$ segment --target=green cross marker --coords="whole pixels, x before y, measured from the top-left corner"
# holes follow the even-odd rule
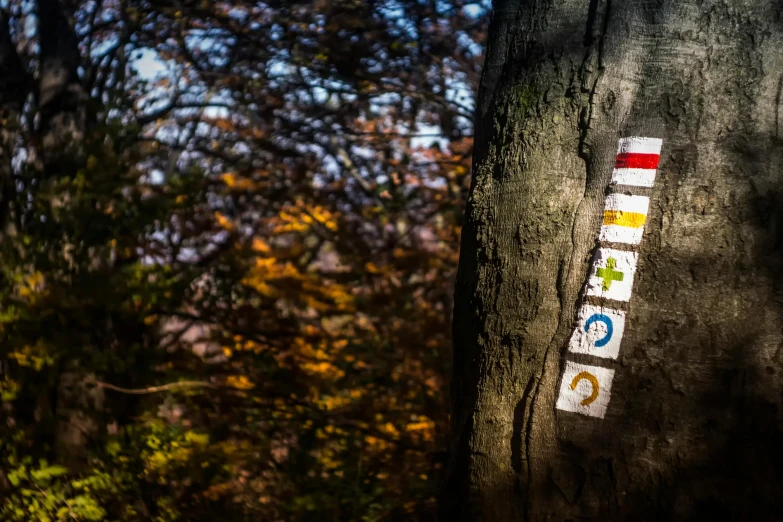
[[[616,259],[611,257],[607,259],[606,268],[597,268],[596,273],[597,276],[603,278],[602,287],[603,291],[608,291],[613,281],[623,281],[624,277],[624,273],[620,271],[615,271],[616,263]]]

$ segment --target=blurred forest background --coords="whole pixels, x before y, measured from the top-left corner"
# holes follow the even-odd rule
[[[0,190],[2,213],[0,280],[0,521],[368,521],[433,520],[447,427],[451,304],[463,202],[469,184],[473,110],[488,16],[488,1],[434,0],[89,0],[5,0],[0,3]]]

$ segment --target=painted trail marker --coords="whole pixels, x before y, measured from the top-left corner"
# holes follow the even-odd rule
[[[649,209],[649,197],[639,195],[612,193],[606,197],[602,225],[598,236],[599,241],[616,244],[617,248],[602,247],[597,250],[588,276],[585,294],[615,301],[628,302],[631,297],[638,260],[638,253],[630,250],[622,250],[622,245],[640,245]],[[572,353],[613,360],[618,357],[625,328],[626,312],[618,309],[584,303],[579,310],[575,328],[569,340],[568,351]],[[609,403],[614,370],[567,361],[555,408],[603,419]],[[620,138],[611,184],[626,185],[625,191],[633,192],[633,187],[652,187],[655,180],[662,144],[662,139],[641,137]]]
[[[656,176],[656,171],[660,158],[660,153],[662,145],[662,140],[657,138],[631,137],[619,139],[615,166],[610,183],[646,187],[652,187]]]
[[[576,327],[573,332],[569,342],[569,352],[591,355],[603,358],[616,359],[618,355],[625,326],[625,312],[608,308],[588,304],[584,304],[579,311]]]
[[[621,301],[629,301],[632,293],[633,281],[637,266],[638,254],[630,251],[624,251],[607,248],[599,248],[595,256],[588,280],[586,294]]]
[[[579,413],[594,417],[603,418],[609,404],[612,381],[615,371],[611,369],[574,363],[566,360],[566,366],[561,385],[560,392],[556,407],[561,410]]]
[[[599,240],[622,243],[637,244],[641,242],[649,208],[649,198],[645,196],[628,195],[615,193],[607,196],[606,200],[602,226],[599,235]]]

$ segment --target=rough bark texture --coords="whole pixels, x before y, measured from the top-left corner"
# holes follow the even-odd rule
[[[783,166],[781,95],[783,88],[783,5],[775,0],[496,0],[476,119],[477,141],[455,298],[454,327],[455,367],[451,457],[441,505],[443,521],[643,520],[783,520],[783,394]],[[660,137],[664,140],[656,185],[645,193],[652,199],[619,360],[602,360],[599,365],[615,369],[611,402],[604,420],[558,411],[554,407],[570,334],[596,240],[618,139],[624,136]],[[570,361],[598,363],[569,354]]]

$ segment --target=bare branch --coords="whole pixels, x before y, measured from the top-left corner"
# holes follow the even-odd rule
[[[210,382],[202,381],[180,381],[163,385],[132,389],[120,387],[93,379],[87,379],[99,387],[108,389],[122,393],[129,394],[139,395],[163,392],[186,388],[218,388],[220,387]]]

